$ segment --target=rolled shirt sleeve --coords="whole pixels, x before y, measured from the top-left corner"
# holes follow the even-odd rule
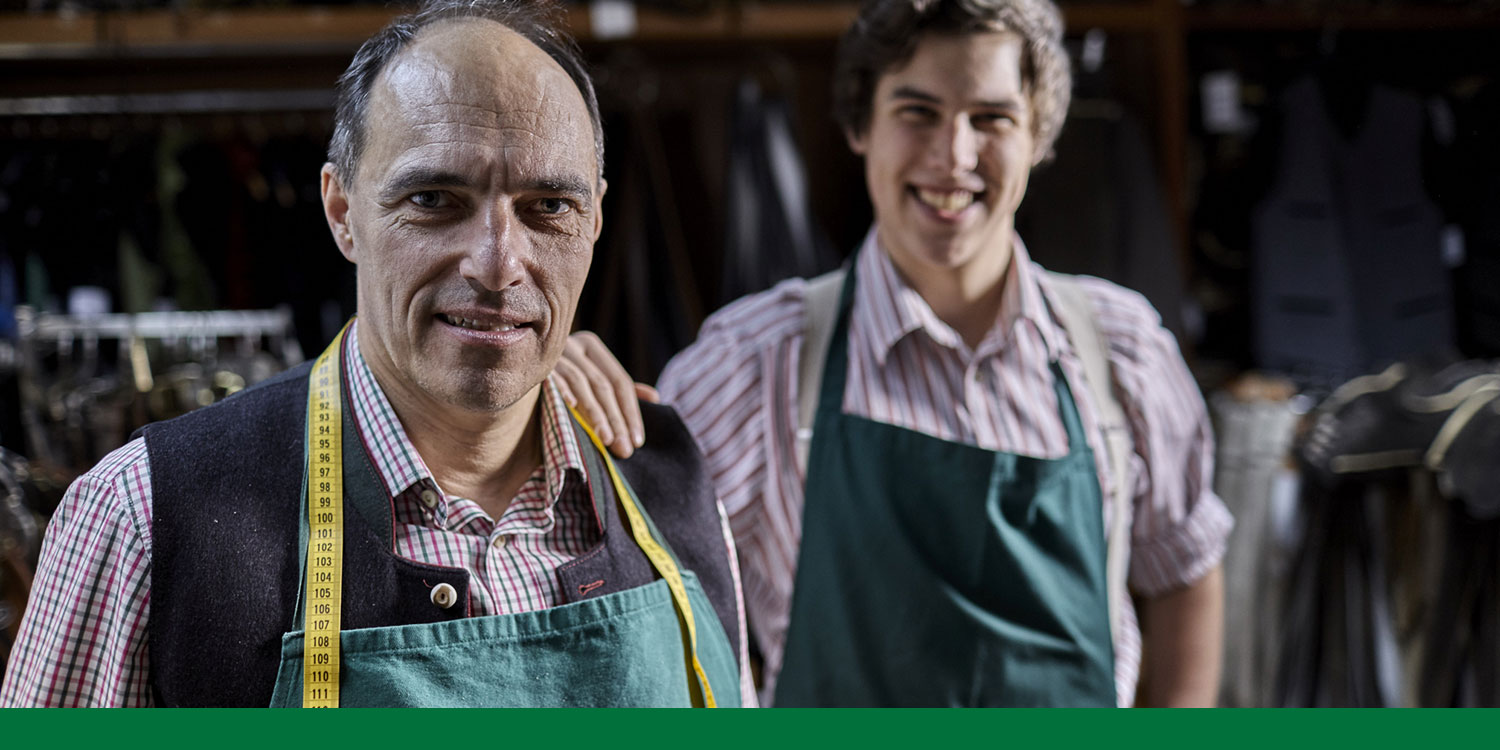
[[[1134,444],[1131,475],[1133,479],[1132,555],[1128,581],[1133,590],[1149,598],[1193,584],[1221,562],[1234,521],[1225,505],[1212,490],[1214,440],[1205,402],[1181,355],[1175,337],[1163,327],[1157,313],[1140,294],[1096,279],[1082,278],[1093,300],[1100,329],[1108,342],[1116,393],[1126,414]]]
[[[150,594],[150,475],[144,441],[138,439],[113,452],[71,485],[48,526],[26,614],[0,690],[0,707],[128,707],[152,705],[148,676],[147,628]]]

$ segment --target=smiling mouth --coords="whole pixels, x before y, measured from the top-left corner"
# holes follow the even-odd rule
[[[447,323],[456,327],[482,332],[501,332],[514,330],[518,328],[525,328],[531,325],[527,323],[514,324],[508,323],[491,323],[440,313],[437,317]]]
[[[948,213],[957,213],[967,208],[979,199],[983,194],[967,190],[932,190],[918,187],[914,187],[913,192],[918,200],[924,204],[941,212]]]

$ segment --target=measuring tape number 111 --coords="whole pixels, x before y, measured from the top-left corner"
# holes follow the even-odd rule
[[[346,327],[315,362],[310,378],[307,417],[307,507],[309,532],[306,563],[303,677],[303,706],[309,708],[334,708],[339,707],[343,520],[342,490],[340,358]]]

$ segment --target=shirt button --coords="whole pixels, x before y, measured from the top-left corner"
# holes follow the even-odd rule
[[[438,498],[437,493],[430,489],[425,489],[420,494],[420,498],[424,505],[430,509],[436,507],[438,503]]]
[[[509,537],[504,535],[496,537],[492,542],[493,549],[500,550],[506,547],[508,543]]]
[[[451,607],[456,603],[457,595],[456,591],[453,586],[447,583],[440,583],[432,588],[430,595],[431,601],[441,609],[447,609]]]

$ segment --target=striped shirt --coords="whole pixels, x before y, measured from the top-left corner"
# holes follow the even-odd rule
[[[1106,497],[1132,495],[1130,588],[1148,598],[1193,583],[1214,568],[1222,557],[1233,519],[1211,488],[1213,439],[1203,400],[1170,333],[1141,295],[1096,278],[1081,278],[1092,300],[1100,335],[1108,344],[1114,391],[1126,414],[1134,444],[1127,487],[1117,487],[1107,468],[1103,440],[1078,358],[1046,301],[1045,279],[1018,238],[996,323],[973,350],[906,282],[877,243],[873,228],[858,253],[843,412],[991,450],[1050,459],[1068,454],[1050,363],[1058,360],[1076,401]],[[749,622],[764,661],[761,703],[768,706],[780,670],[801,534],[804,480],[795,457],[799,363],[804,327],[804,280],[796,279],[735,302],[709,318],[695,343],[670,362],[658,384],[664,400],[679,411],[704,452],[739,547]],[[1115,644],[1117,700],[1131,706],[1139,674],[1142,641],[1135,614],[1127,603]],[[1111,502],[1104,503],[1108,530]]]
[[[22,630],[7,667],[0,706],[151,706],[147,633],[149,615],[152,494],[145,440],[137,439],[110,454],[71,486],[50,523]],[[563,600],[556,568],[590,550],[602,537],[589,492],[581,449],[560,396],[548,382],[540,398],[544,461],[527,480],[498,520],[490,517],[475,501],[444,493],[417,452],[358,349],[358,324],[350,328],[344,355],[355,419],[395,508],[394,553],[419,562],[465,569],[470,575],[470,607],[475,616],[519,613],[547,608]],[[733,543],[724,517],[724,534],[733,561]],[[741,675],[742,686],[750,685],[748,668]],[[737,567],[731,571],[739,588]]]

